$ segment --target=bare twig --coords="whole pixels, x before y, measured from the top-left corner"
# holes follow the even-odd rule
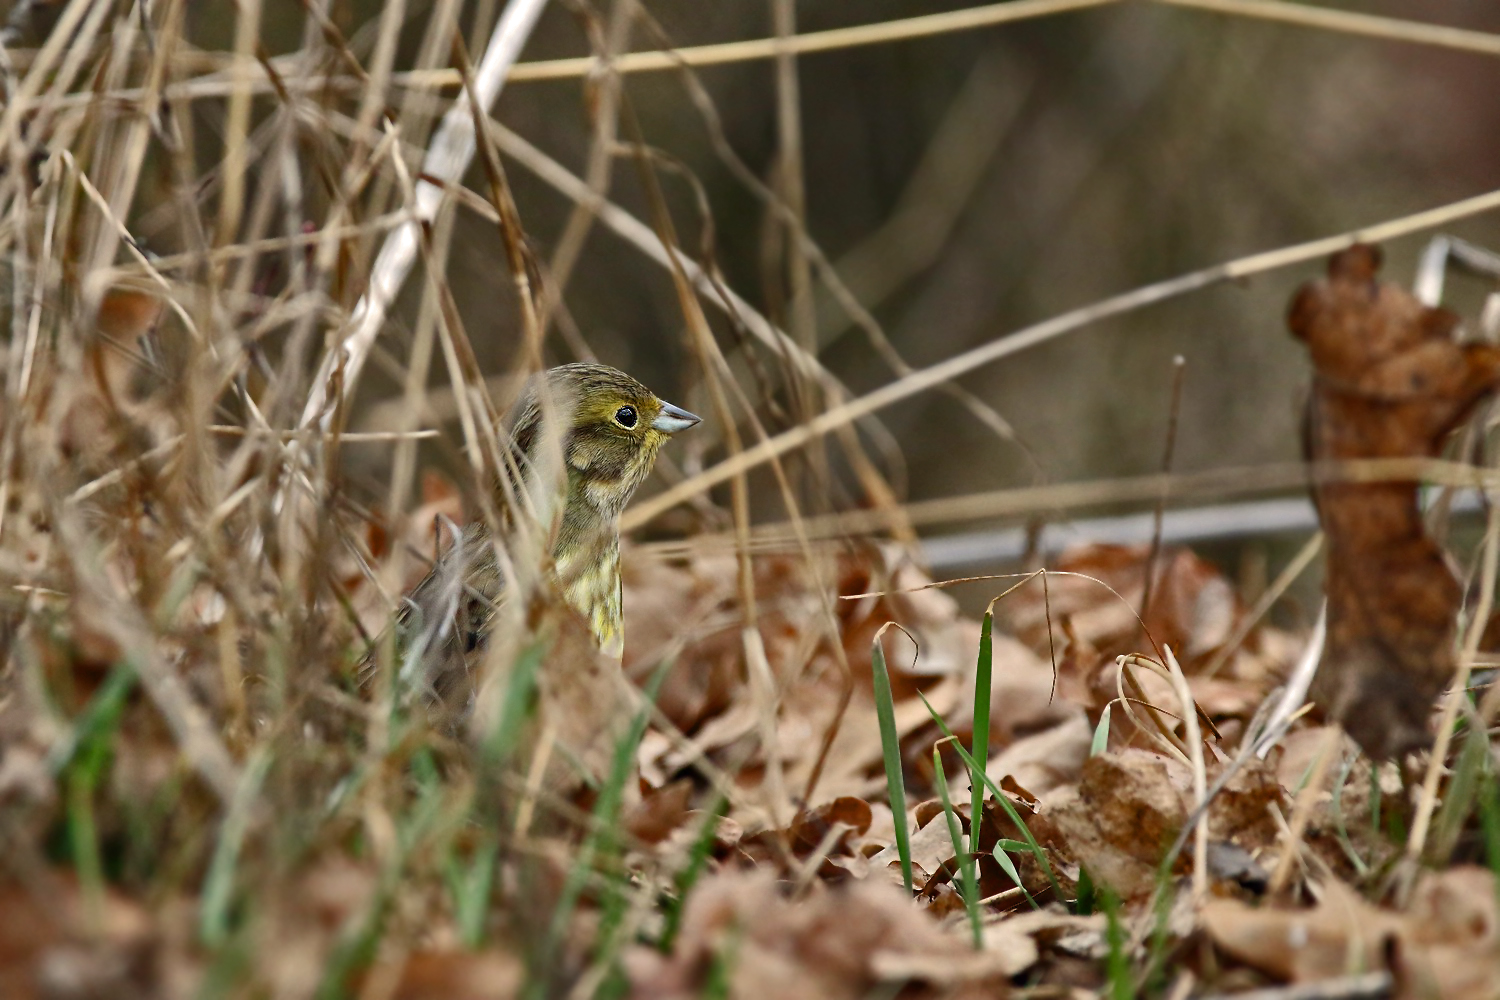
[[[1253,19],[1273,21],[1335,32],[1452,49],[1488,55],[1500,55],[1500,35],[1400,19],[1277,0],[1155,0],[1164,4]]]
[[[1168,495],[1166,488],[1160,495],[1154,512],[1152,538],[1144,569],[1144,580],[1143,593],[1139,615],[1143,622],[1148,620],[1153,596],[1157,563],[1161,554],[1163,522]],[[1168,424],[1163,451],[1161,471],[1164,477],[1170,475],[1175,449],[1186,360],[1182,355],[1176,355],[1173,360],[1173,369],[1169,403]]]
[[[707,489],[765,461],[791,451],[848,424],[981,367],[1101,321],[1218,284],[1317,259],[1360,242],[1380,242],[1404,235],[1447,225],[1456,220],[1500,209],[1500,191],[1494,191],[1360,229],[1243,257],[1129,291],[1033,325],[916,372],[865,395],[833,407],[805,425],[793,428],[635,506],[626,518],[627,527],[638,526]]]
[[[1196,827],[1194,845],[1193,890],[1195,900],[1204,900],[1208,890],[1208,870],[1207,855],[1209,828],[1206,806],[1208,799],[1202,734],[1198,722],[1198,709],[1184,674],[1170,647],[1164,649],[1169,678],[1181,704],[1185,741],[1191,766],[1193,779],[1194,808],[1206,810]]]
[[[434,219],[443,201],[444,187],[427,180],[417,181],[411,221],[390,232],[374,266],[367,291],[356,306],[337,345],[325,356],[302,414],[301,424],[327,426],[332,414],[328,393],[336,385],[343,395],[350,393],[418,251],[420,225]],[[474,77],[473,94],[486,109],[494,102],[547,0],[511,0],[496,26]],[[460,178],[474,156],[476,143],[471,102],[466,90],[449,110],[431,142],[422,168],[423,174],[446,181]]]

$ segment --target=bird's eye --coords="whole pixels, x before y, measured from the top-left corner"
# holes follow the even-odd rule
[[[636,410],[631,406],[626,405],[619,408],[614,415],[617,423],[624,428],[632,428],[637,424],[638,418]]]

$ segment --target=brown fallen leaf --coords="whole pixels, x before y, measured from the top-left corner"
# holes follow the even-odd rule
[[[73,877],[46,874],[47,892],[41,893],[14,885],[0,889],[0,996],[22,1000],[58,997],[115,997],[126,1000],[164,995],[158,967],[159,944],[149,915],[135,903],[109,891],[92,900],[81,891]]]
[[[1064,853],[1086,869],[1093,880],[1128,898],[1149,892],[1154,887],[1159,864],[1187,818],[1193,801],[1191,774],[1185,764],[1149,751],[1129,749],[1096,755],[1085,762],[1079,786],[1054,792],[1032,826],[1038,837],[1057,844]],[[1238,772],[1211,804],[1207,819],[1212,839],[1252,850],[1273,845],[1277,832],[1266,807],[1282,795],[1270,767],[1257,763]],[[1212,781],[1223,764],[1211,764],[1207,778]],[[1177,864],[1189,864],[1191,852],[1185,852]]]
[[[122,345],[134,347],[137,339],[152,329],[159,321],[165,308],[163,301],[153,295],[117,286],[104,293],[95,322],[100,333]]]
[[[507,952],[492,950],[481,952],[416,952],[406,957],[395,988],[389,995],[395,1000],[509,1000],[520,995],[525,979],[525,967],[521,959]]]
[[[812,809],[799,811],[788,827],[782,830],[763,830],[742,839],[739,845],[742,858],[761,866],[771,866],[780,861],[805,861],[816,855],[819,859],[819,873],[828,878],[841,878],[852,870],[847,861],[854,858],[862,844],[861,838],[870,828],[874,812],[865,800],[851,796],[843,796]]]
[[[1049,728],[1017,740],[992,758],[985,770],[991,778],[1002,782],[1009,781],[1033,797],[1044,796],[1056,787],[1077,781],[1090,750],[1093,730],[1083,712],[1074,706],[1064,706],[1069,710],[1061,721]]]
[[[537,716],[540,726],[536,751],[550,754],[542,785],[550,790],[574,792],[584,785],[605,780],[610,773],[618,745],[638,709],[616,660],[599,650],[586,624],[578,615],[554,600],[546,605],[543,613],[548,619],[542,627],[551,633],[544,664],[536,676]],[[635,785],[627,780],[627,804],[634,807]],[[476,734],[487,733],[482,724],[472,727]],[[545,746],[549,740],[555,740],[555,747]]]
[[[634,838],[644,843],[655,844],[665,840],[679,826],[689,819],[689,807],[694,789],[692,779],[681,778],[662,787],[649,790],[643,794],[641,801],[628,810],[622,818],[621,825]]]
[[[1087,871],[1096,884],[1107,886],[1126,899],[1149,891],[1154,886],[1157,865],[1188,815],[1180,780],[1174,783],[1167,758],[1141,750],[1127,750],[1094,756],[1085,763],[1078,787],[1056,793],[1042,817],[1042,830],[1050,829],[1069,855]]]
[[[1328,637],[1322,663],[1311,690],[1314,701],[1376,758],[1393,758],[1430,743],[1429,721],[1433,700],[1454,676],[1455,617],[1463,594],[1446,552],[1425,532],[1414,481],[1377,483],[1315,483],[1312,491],[1328,541]],[[1376,279],[1381,259],[1379,248],[1359,244],[1330,258],[1328,277],[1303,286],[1291,303],[1287,324],[1295,336],[1307,343],[1316,373],[1307,413],[1306,442],[1310,459],[1321,460],[1436,456],[1447,438],[1500,383],[1500,346],[1455,341],[1456,314],[1425,306],[1402,288]]]
[[[1032,646],[1050,669],[1050,656],[1057,656],[1056,706],[1066,701],[1087,710],[1090,729],[1099,722],[1102,711],[1122,693],[1118,656],[1151,649],[1136,614],[1144,599],[1145,577],[1150,551],[1147,546],[1091,545],[1064,552],[1044,594],[1041,582],[1032,582],[999,606],[1020,638]],[[1146,618],[1147,633],[1158,649],[1170,646],[1188,676],[1195,694],[1201,690],[1208,696],[1201,719],[1206,728],[1216,729],[1221,722],[1246,721],[1289,666],[1289,657],[1277,654],[1274,636],[1268,650],[1265,640],[1273,630],[1258,626],[1231,649],[1226,647],[1245,617],[1233,584],[1216,567],[1185,549],[1168,548],[1156,559],[1151,601]],[[1172,711],[1178,698],[1168,681],[1148,671],[1135,670],[1127,695]],[[1141,738],[1127,716],[1116,708],[1110,735],[1111,746],[1124,747]],[[1048,669],[1046,694],[1052,694],[1052,674]],[[1212,665],[1213,676],[1201,675]]]
[[[1212,900],[1204,906],[1201,917],[1212,941],[1227,954],[1281,980],[1308,982],[1363,972],[1386,970],[1392,974],[1397,1000],[1435,997],[1444,1000],[1477,1000],[1494,997],[1500,977],[1500,945],[1493,874],[1469,865],[1427,875],[1417,888],[1409,912],[1403,914],[1374,908],[1348,887],[1334,881],[1323,883],[1318,906],[1306,910],[1257,909],[1232,900]]]
[[[945,987],[940,995],[953,996],[952,987],[960,980],[975,990],[969,996],[993,996],[1005,986],[1005,971],[1015,960],[1004,955],[976,960],[968,939],[944,932],[938,924],[912,907],[900,892],[876,881],[842,883],[827,889],[815,884],[810,894],[796,901],[787,898],[774,879],[763,873],[722,872],[701,882],[688,902],[682,934],[671,956],[662,956],[653,949],[638,948],[627,953],[625,965],[634,997],[658,1000],[703,996],[715,979],[721,995],[740,1000],[775,998],[782,1000],[853,1000],[877,993],[892,995],[906,982],[902,997],[937,996],[937,991],[920,989],[921,984]]]
[[[404,547],[417,557],[406,559],[404,578],[398,583],[401,594],[409,591],[430,571],[433,561],[452,544],[454,535],[449,525],[463,525],[466,521],[461,494],[453,482],[430,468],[422,473],[419,503],[393,526],[381,518],[372,518],[363,525],[364,542],[372,560],[384,559],[394,548]],[[366,574],[351,554],[340,558],[337,568],[339,579],[346,592],[350,594],[363,626],[370,635],[378,634],[391,615],[390,599],[371,584]]]
[[[1079,665],[1086,668],[1112,662],[1118,654],[1140,651],[1142,639],[1136,614],[1142,604],[1149,546],[1091,545],[1064,552],[1056,568],[1072,575],[1050,576],[1045,594],[1040,582],[1031,583],[1001,605],[1019,637],[1045,652],[1049,647],[1047,630],[1049,621],[1055,632],[1051,640],[1058,648],[1070,640],[1096,649],[1099,663]],[[1183,548],[1167,548],[1157,557],[1151,599],[1146,628],[1158,645],[1170,645],[1188,673],[1230,637],[1243,612],[1232,585],[1215,566]],[[1111,688],[1104,699],[1115,696]]]
[[[810,811],[800,813],[788,832],[795,849],[810,850],[818,846],[831,832],[835,826],[840,825],[848,828],[846,833],[833,848],[838,849],[849,832],[860,836],[869,829],[872,821],[872,811],[869,804],[862,799],[850,796],[844,796]]]

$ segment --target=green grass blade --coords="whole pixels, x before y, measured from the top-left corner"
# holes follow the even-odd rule
[[[547,978],[570,927],[572,917],[587,882],[601,864],[612,862],[619,853],[619,816],[624,802],[624,788],[631,777],[636,752],[645,734],[651,714],[649,708],[643,708],[634,717],[628,731],[616,742],[609,777],[600,789],[593,811],[593,823],[581,849],[569,869],[557,904],[552,914],[547,940],[533,973],[527,996],[544,996],[549,986]],[[610,947],[623,912],[623,897],[617,880],[612,880],[607,887],[596,941]],[[668,658],[655,670],[644,689],[645,698],[654,702],[661,683],[674,662]]]
[[[1021,832],[1026,841],[1028,851],[1033,855],[1045,872],[1058,901],[1065,898],[1045,852],[1034,837],[1018,812],[989,776],[982,771],[977,771],[983,782],[1008,816]],[[945,736],[952,741],[955,749],[970,767],[975,770],[975,761],[954,737],[944,721],[922,694],[918,692],[931,717]]]
[[[1432,834],[1429,839],[1429,859],[1440,864],[1446,864],[1451,857],[1475,807],[1476,799],[1490,749],[1488,733],[1483,727],[1469,725],[1439,810],[1432,825]]]
[[[736,925],[730,927],[720,944],[714,949],[701,995],[702,1000],[727,1000],[731,995],[733,984],[733,973],[738,961],[740,948],[744,930]]]
[[[94,807],[94,795],[113,757],[113,738],[123,713],[126,700],[136,681],[136,672],[123,662],[115,667],[78,717],[69,737],[52,750],[49,761],[54,772],[65,776],[67,838],[76,873],[86,901],[90,921],[98,927],[102,923],[105,882],[104,865]]]
[[[889,799],[893,814],[897,849],[906,890],[910,893],[913,887],[910,840],[907,825],[904,783],[899,743],[895,724],[893,698],[887,665],[879,635],[872,644],[872,670],[875,702],[881,738],[883,761],[887,782]]]
[[[466,948],[479,949],[484,944],[487,910],[499,852],[499,844],[493,835],[487,835],[475,851],[474,856],[466,862],[456,856],[449,857],[446,874],[454,909],[454,917],[460,939]]]
[[[484,742],[484,756],[487,764],[494,766],[506,759],[514,748],[520,735],[523,721],[532,709],[538,669],[549,646],[545,640],[539,640],[524,649],[516,659],[509,677],[502,706],[494,725]]]
[[[1132,992],[1131,996],[1161,996],[1166,994],[1169,945],[1173,939],[1171,931],[1172,893],[1173,879],[1169,864],[1158,865],[1152,899],[1152,910],[1153,922],[1147,963]]]
[[[1090,751],[1090,757],[1098,756],[1106,751],[1109,740],[1112,703],[1105,705],[1098,724],[1093,734]]]
[[[137,681],[136,671],[124,662],[114,667],[76,719],[69,733],[49,750],[47,764],[53,775],[59,775],[81,755],[92,753],[95,757],[89,763],[92,769],[101,768],[108,754],[100,755],[109,748],[114,730],[118,723],[127,698]]]
[[[973,726],[971,754],[981,775],[987,766],[989,749],[993,654],[992,634],[993,616],[992,608],[987,608],[982,621],[973,698]],[[971,775],[971,818],[969,852],[971,857],[978,857],[984,792],[983,782]]]
[[[1002,839],[996,846],[992,855],[1006,874],[1022,892],[1024,896],[1033,909],[1041,909],[1040,905],[1024,885],[1018,870],[1007,852],[1012,849],[1029,850],[1026,844],[1006,839]]]
[[[961,826],[952,804],[947,781],[938,749],[934,747],[932,753],[935,779],[960,873],[962,898],[969,918],[975,950],[983,950],[983,940],[976,871],[976,854],[964,849]],[[971,822],[971,830],[978,830],[978,820]]]
[[[704,870],[717,833],[718,823],[727,806],[727,799],[720,793],[707,813],[692,846],[687,863],[675,878],[676,895],[667,903],[659,946],[664,953],[670,951],[680,930],[682,917],[688,896]]]
[[[200,905],[200,937],[211,949],[223,946],[229,935],[229,913],[234,897],[235,875],[244,838],[248,830],[254,806],[271,763],[269,744],[263,744],[252,755],[244,771],[221,827],[218,841],[205,878]]]
[[[1126,949],[1128,935],[1121,919],[1119,898],[1111,891],[1104,888],[1099,894],[1101,905],[1106,917],[1106,938],[1107,948],[1106,965],[1107,995],[1114,1000],[1132,1000],[1136,995],[1129,959]]]
[[[1081,867],[1077,884],[1077,895],[1074,903],[1073,910],[1076,915],[1085,916],[1091,915],[1095,912],[1098,900],[1096,889],[1087,869]]]
[[[1359,855],[1352,842],[1347,831],[1342,795],[1350,773],[1357,758],[1351,755],[1347,757],[1334,784],[1331,803],[1331,809],[1335,825],[1337,840],[1343,852],[1353,865],[1358,876],[1363,877],[1368,873],[1368,867]]]
[[[1484,771],[1478,794],[1479,816],[1487,862],[1494,875],[1494,882],[1497,899],[1500,899],[1500,786],[1495,775],[1493,761],[1486,755]]]

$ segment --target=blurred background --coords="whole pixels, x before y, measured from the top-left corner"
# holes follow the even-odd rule
[[[816,344],[819,358],[856,394],[896,377],[869,337],[822,288],[798,320],[786,229],[748,179],[787,194],[787,162],[798,168],[808,234],[908,364],[920,368],[1059,313],[1134,287],[1257,251],[1356,228],[1500,187],[1500,63],[1496,57],[1147,3],[1123,3],[990,27],[799,56],[790,98],[772,60],[625,75],[619,140],[646,143],[681,245],[773,321]],[[1009,436],[947,394],[923,393],[879,414],[905,463],[873,448],[901,498],[921,500],[1008,487],[1143,474],[1159,470],[1169,416],[1174,355],[1185,359],[1174,469],[1185,471],[1298,459],[1299,412],[1308,377],[1302,350],[1284,329],[1283,310],[1294,287],[1322,270],[1312,263],[1200,292],[1075,332],[966,375],[960,384],[1009,423]],[[589,232],[562,299],[573,336],[550,334],[547,361],[570,360],[580,344],[693,410],[711,411],[669,273],[598,224]],[[498,227],[470,212],[456,212],[446,276],[483,369],[499,375],[519,363],[518,312]],[[495,109],[495,119],[578,175],[585,173],[600,92],[597,80],[512,81]],[[684,47],[774,36],[776,1],[645,0],[626,47]],[[423,282],[414,276],[362,386],[352,426],[378,429],[394,413]],[[407,4],[395,66],[420,66],[424,44],[451,64],[437,24],[456,22],[476,58],[502,3]],[[613,8],[576,1],[550,4],[526,47],[522,61],[589,55],[608,31]],[[550,261],[575,204],[518,162],[506,160],[521,220],[537,260]],[[742,335],[711,310],[717,336],[772,433],[797,419],[772,357],[753,362]],[[790,8],[799,34],[929,14],[952,7],[910,0],[802,1]],[[1342,4],[1345,9],[1500,33],[1500,6],[1441,0]],[[374,44],[380,4],[338,0],[326,6],[327,23],[364,59]],[[279,1],[264,8],[261,38],[268,55],[306,50],[305,8]],[[622,146],[611,164],[608,197],[644,221],[653,213],[637,158]],[[168,197],[142,193],[138,231],[158,254],[182,249]],[[235,21],[216,5],[188,5],[188,32],[206,50],[233,49]],[[723,456],[725,429],[713,418],[672,455],[689,472]],[[420,145],[453,89],[439,102],[414,88],[399,107],[404,134]],[[211,164],[224,128],[224,101],[192,103],[197,148]],[[388,471],[389,447],[350,447],[353,481],[378,492]],[[1408,285],[1425,234],[1387,246],[1387,276]],[[1483,245],[1500,246],[1500,220],[1482,216],[1446,230]],[[762,473],[752,489],[758,520],[785,517],[773,479]],[[1473,317],[1486,288],[1455,279],[1449,303]],[[864,503],[844,473],[833,507]],[[453,446],[437,444],[427,458],[459,469]],[[356,247],[351,275],[367,272],[373,242]],[[310,183],[306,211],[315,223],[324,209]],[[316,157],[321,139],[311,126],[298,138]],[[477,159],[466,185],[487,190]],[[263,122],[273,100],[259,97],[252,113]],[[434,401],[447,376],[433,365]],[[1213,554],[1233,564],[1240,543]],[[790,99],[800,122],[777,109]]]
[[[800,57],[802,153],[808,229],[911,365],[924,366],[1052,315],[1132,287],[1241,255],[1337,232],[1500,187],[1500,62],[1479,56],[1143,4],[1088,10],[1010,25]],[[1011,422],[1034,463],[987,431],[955,401],[928,393],[882,414],[906,452],[913,499],[1021,484],[1039,475],[1053,481],[1155,471],[1161,458],[1174,354],[1187,359],[1176,467],[1184,470],[1297,457],[1298,408],[1307,378],[1302,349],[1287,335],[1282,318],[1291,290],[1321,268],[1304,266],[1195,295],[1082,331],[976,372],[962,383]],[[625,88],[646,140],[682,162],[701,185],[713,214],[713,251],[732,287],[784,326],[786,289],[768,210],[720,162],[679,77],[671,72],[628,76]],[[666,393],[681,389],[682,322],[669,276],[607,232],[595,230],[568,289],[568,306],[601,359],[626,367]],[[778,151],[775,65],[767,60],[698,70],[734,150],[759,177],[774,185]],[[476,343],[500,366],[517,343],[501,245],[493,225],[464,219],[450,276]],[[578,81],[509,85],[496,112],[498,119],[577,172],[586,156],[591,127]],[[644,6],[679,47],[773,35],[770,3],[649,2]],[[858,393],[892,378],[863,335],[828,301],[819,302],[820,356]],[[933,13],[946,4],[799,2],[799,32]],[[527,233],[544,252],[554,244],[571,204],[516,168],[511,171]],[[1349,4],[1354,9],[1500,32],[1500,7],[1462,3]],[[557,4],[544,15],[524,58],[586,54],[576,14]],[[650,216],[632,163],[617,160],[612,196],[639,218]],[[1388,247],[1388,276],[1408,284],[1423,236]],[[684,244],[696,243],[690,191],[665,179]],[[1455,230],[1476,242],[1500,245],[1500,221],[1480,218]],[[349,4],[351,27],[369,15]]]

